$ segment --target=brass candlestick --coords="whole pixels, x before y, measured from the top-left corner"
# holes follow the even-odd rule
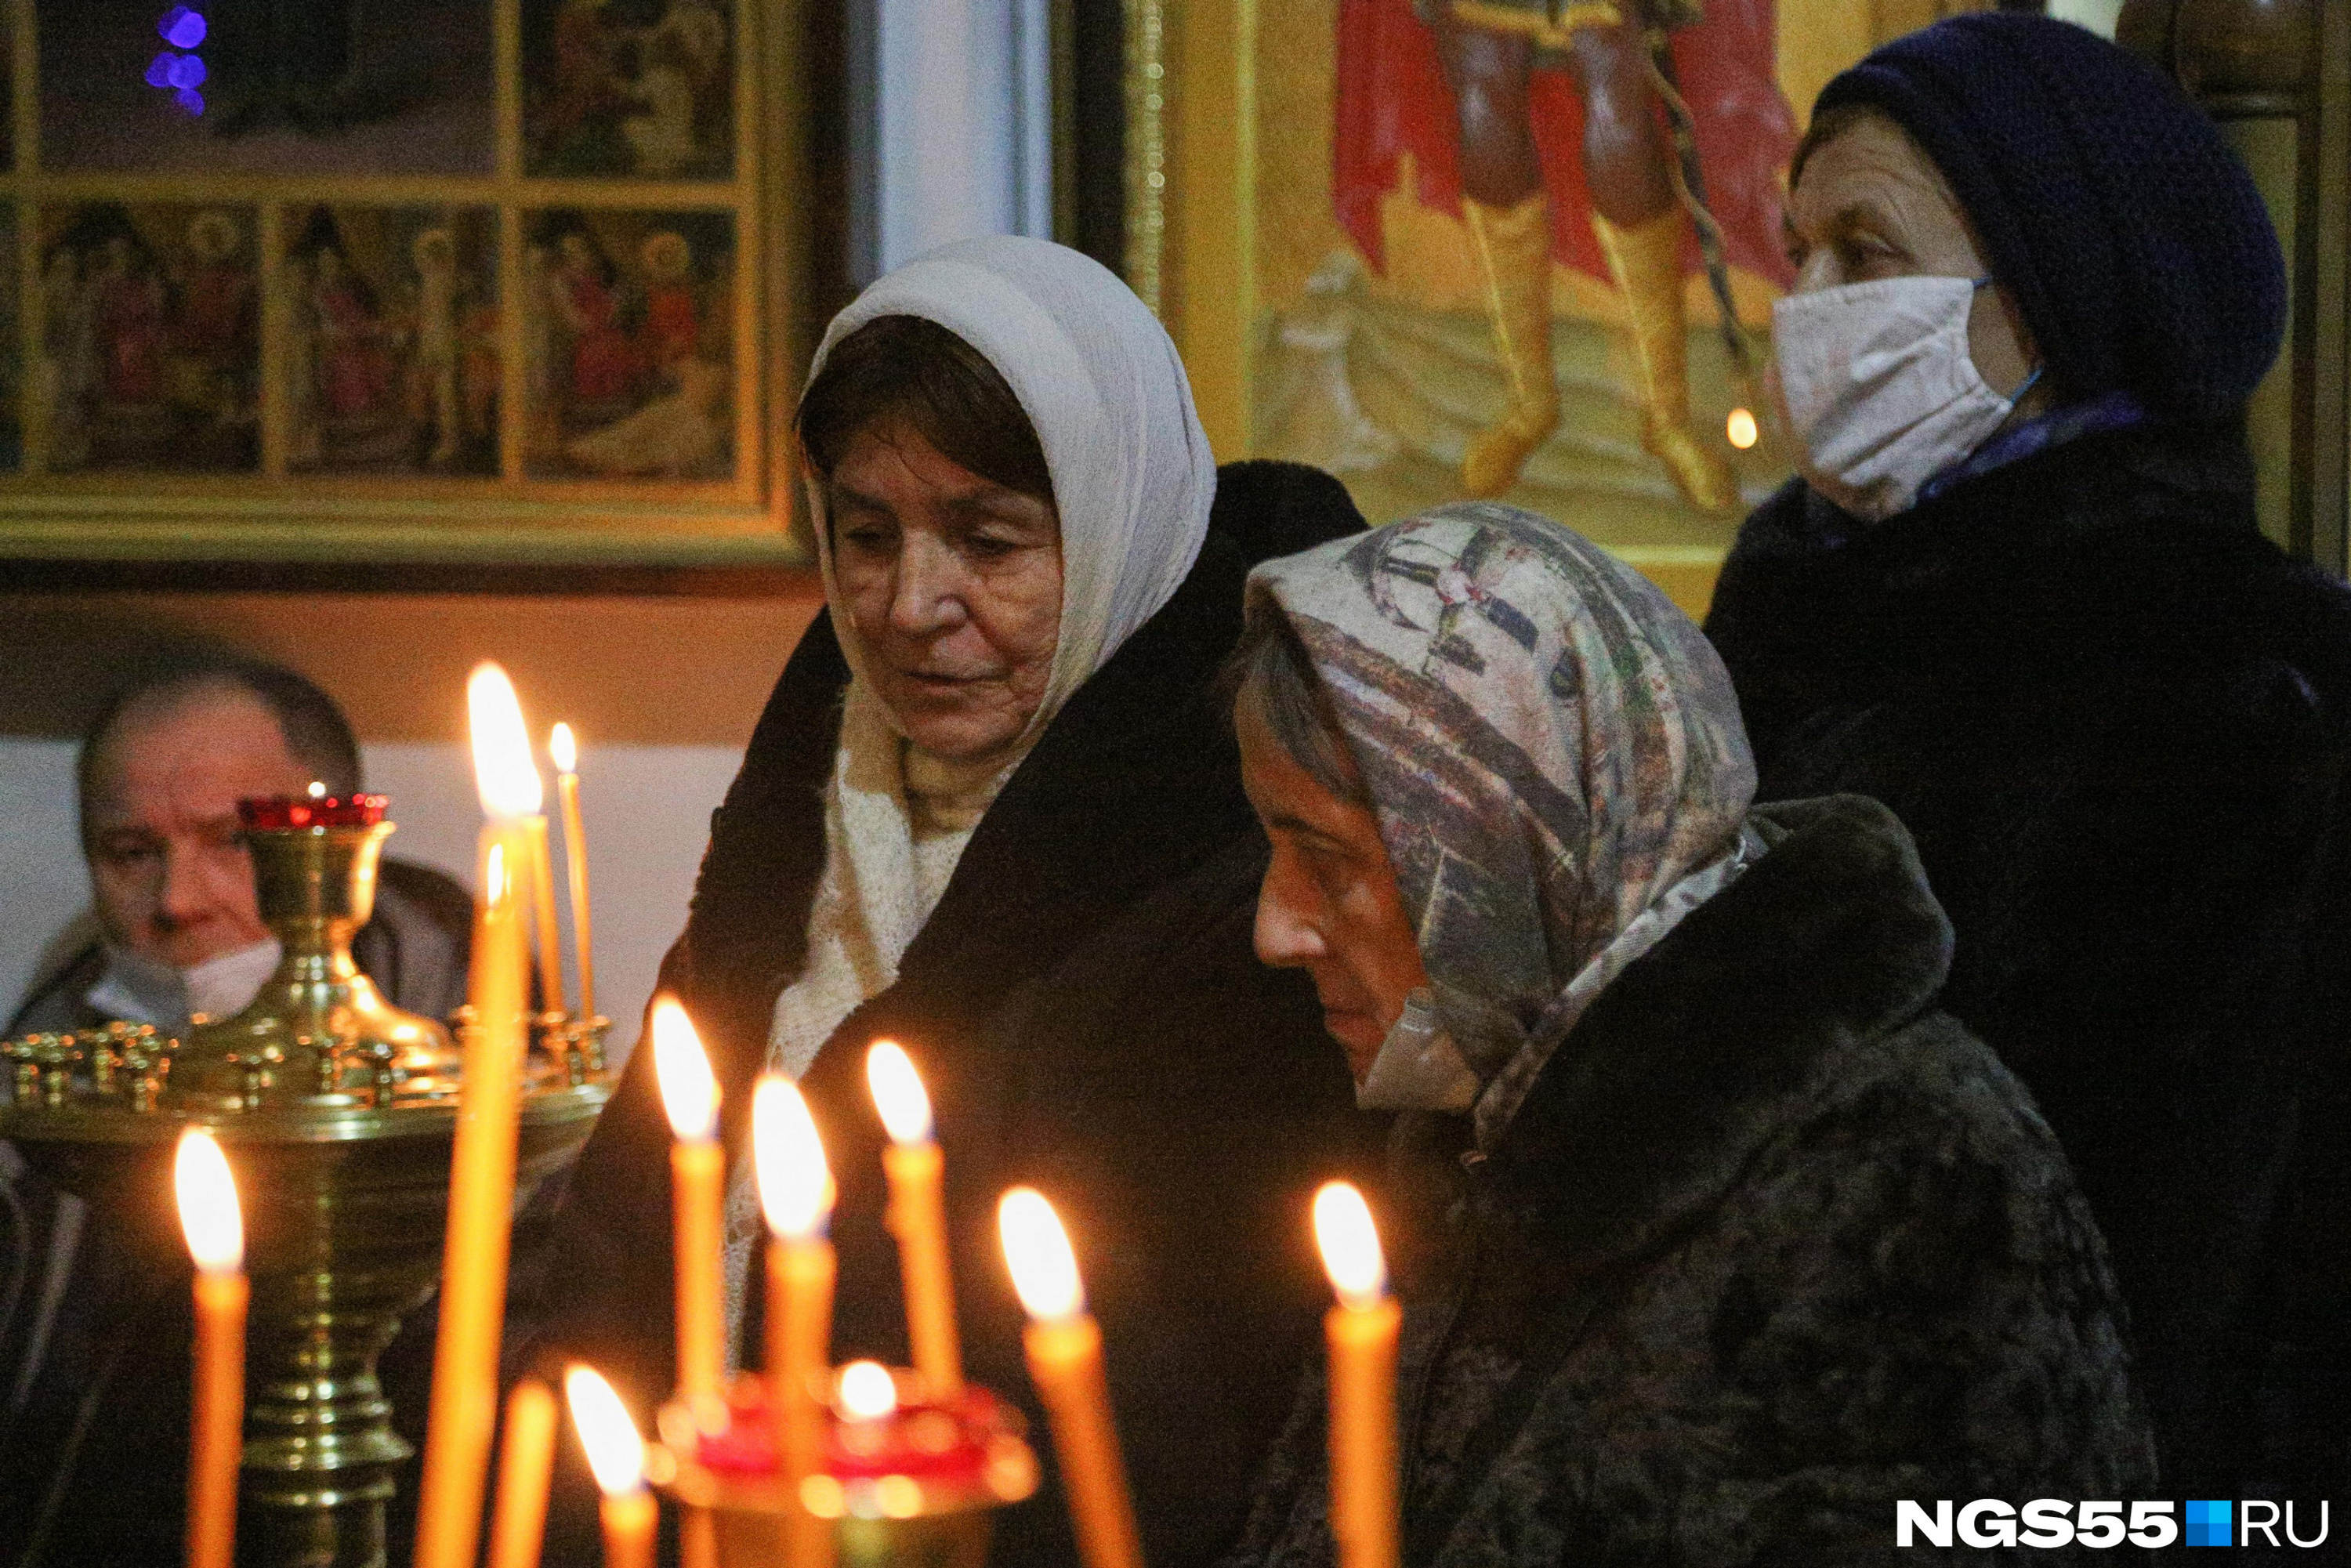
[[[0,1131],[54,1184],[82,1197],[155,1259],[184,1260],[172,1217],[171,1150],[184,1125],[210,1126],[238,1169],[253,1292],[240,1514],[241,1563],[273,1568],[381,1568],[395,1469],[413,1450],[393,1430],[375,1365],[400,1322],[430,1295],[441,1260],[462,1060],[442,1025],[389,1006],[351,960],[349,943],[371,912],[380,845],[392,831],[377,798],[302,803],[298,826],[285,810],[246,815],[261,915],[284,946],[284,958],[251,1004],[233,1018],[196,1028],[183,1043],[124,1028],[9,1042],[15,1103],[0,1107]],[[611,1087],[601,1067],[601,1019],[546,1031],[551,1058],[535,1061],[520,1119],[516,1192],[517,1207],[583,1143]]]

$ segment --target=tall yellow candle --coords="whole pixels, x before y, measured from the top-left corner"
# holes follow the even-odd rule
[[[726,1163],[717,1134],[719,1093],[705,1051],[687,1016],[675,999],[663,996],[653,1005],[650,1025],[657,1077],[673,1134],[672,1168],[677,1397],[695,1406],[716,1404],[723,1396],[725,1366],[723,1236]],[[689,1509],[680,1523],[683,1568],[717,1568],[716,1521],[705,1509]]]
[[[548,819],[542,814],[533,813],[521,820],[528,842],[531,907],[536,927],[541,1009],[552,1012],[565,1011],[566,995],[562,981],[558,917],[555,906]]]
[[[473,673],[468,690],[478,786],[488,821],[482,836],[483,900],[476,925],[472,1028],[465,1042],[451,1182],[439,1319],[414,1560],[419,1568],[473,1568],[496,1411],[497,1365],[505,1298],[522,1070],[528,1043],[528,943],[521,918],[519,879],[528,873],[528,839],[521,821],[537,812],[543,794],[512,685],[496,664],[485,664]]]
[[[1330,1399],[1331,1519],[1341,1568],[1395,1568],[1398,1561],[1399,1521],[1395,1383],[1400,1308],[1386,1291],[1385,1269],[1375,1226],[1360,1191],[1346,1182],[1332,1182],[1318,1190],[1312,1209],[1318,1245],[1339,1301],[1326,1317]]]
[[[999,1232],[1016,1290],[1029,1318],[1023,1340],[1032,1381],[1046,1408],[1081,1560],[1090,1568],[1142,1568],[1136,1525],[1110,1406],[1098,1324],[1085,1311],[1083,1291],[1067,1234],[1048,1201],[1032,1188],[1015,1187],[999,1203]]]
[[[576,1364],[566,1371],[566,1392],[576,1428],[601,1495],[601,1513],[606,1568],[653,1568],[657,1507],[643,1483],[643,1442],[623,1406],[604,1378],[588,1367]]]
[[[596,1018],[592,933],[588,862],[580,806],[577,744],[569,724],[555,724],[549,740],[549,754],[558,769],[558,793],[566,844],[567,868],[580,993],[580,1017],[583,1021]]]
[[[962,1368],[953,1296],[943,1197],[943,1156],[934,1135],[934,1118],[926,1089],[906,1052],[893,1041],[881,1040],[868,1051],[868,1084],[892,1142],[883,1155],[891,1194],[885,1220],[898,1241],[914,1364],[933,1399],[952,1400],[962,1393]]]
[[[553,1392],[538,1378],[528,1377],[516,1384],[507,1401],[506,1428],[499,1458],[499,1481],[491,1524],[489,1568],[539,1568],[558,1416]]]
[[[246,1327],[250,1286],[243,1271],[243,1226],[235,1181],[218,1145],[208,1132],[194,1128],[182,1134],[175,1158],[175,1190],[183,1232],[197,1268],[194,1282],[195,1329],[186,1535],[186,1568],[230,1568],[234,1555],[238,1466],[241,1458]]]
[[[820,1139],[801,1093],[789,1079],[768,1073],[756,1086],[752,1112],[752,1140],[757,1183],[770,1234],[767,1268],[766,1360],[771,1389],[780,1406],[785,1472],[806,1508],[824,1469],[835,1257],[826,1233],[835,1192]],[[831,1520],[806,1511],[793,1519],[788,1532],[791,1568],[827,1568],[834,1557]]]
[[[673,1133],[672,1165],[678,1397],[692,1402],[722,1395],[725,1366],[723,1239],[725,1160],[717,1137],[719,1092],[705,1051],[686,1013],[674,998],[664,996],[653,1004],[650,1030],[659,1087]]]

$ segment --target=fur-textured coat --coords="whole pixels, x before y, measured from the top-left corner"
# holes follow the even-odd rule
[[[1022,1317],[997,1249],[994,1205],[1007,1185],[1033,1182],[1056,1202],[1071,1231],[1097,1318],[1148,1558],[1162,1568],[1210,1562],[1238,1537],[1254,1469],[1287,1413],[1290,1381],[1327,1296],[1301,1220],[1318,1179],[1378,1168],[1379,1125],[1355,1111],[1343,1052],[1325,1034],[1311,985],[1256,963],[1250,936],[1265,844],[1241,790],[1228,708],[1215,690],[1219,664],[1238,635],[1247,567],[1362,526],[1336,481],[1294,465],[1247,464],[1222,470],[1207,543],[1180,591],[1065,706],[976,830],[939,904],[903,958],[897,982],[845,1019],[803,1078],[838,1183],[836,1356],[907,1360],[895,1248],[883,1228],[882,1134],[863,1078],[864,1053],[876,1037],[902,1040],[925,1071],[946,1160],[949,1230],[967,1375],[1029,1409],[1041,1458],[1051,1459],[1021,1354]],[[821,808],[848,673],[827,618],[818,618],[786,668],[715,825],[686,928],[664,976],[696,1019],[723,1086],[726,1144],[738,1151],[776,998],[804,960],[806,920],[825,852]],[[669,1142],[646,1051],[639,1051],[577,1166],[559,1234],[552,1291],[558,1345],[609,1369],[639,1398],[672,1385]],[[1051,1484],[998,1523],[993,1561],[1024,1565],[1075,1563],[1064,1503]],[[593,1514],[579,1479],[567,1485],[549,1562],[593,1561]]]
[[[1984,475],[1903,516],[1865,530],[1793,486],[1748,520],[1707,622],[1741,697],[1768,800],[1851,789],[1884,800],[1907,827],[1958,936],[1945,1004],[2029,1085],[2070,1157],[2113,1252],[2169,1496],[2342,1498],[2351,1432],[2351,1165],[2344,1070],[2351,1031],[2351,591],[2275,549],[2254,528],[2250,465],[2234,433],[2141,429],[2086,437]]]
[[[2146,1496],[2152,1451],[2130,1388],[2118,1310],[2097,1231],[2032,1100],[1990,1052],[1935,1005],[1950,937],[1901,827],[1876,802],[1847,797],[1767,808],[1771,852],[1607,987],[1558,1050],[1489,1158],[1458,1167],[1429,1136],[1414,1154],[1448,1205],[1447,1246],[1407,1281],[1399,1381],[1405,1562],[1417,1568],[1896,1563],[1896,1500]],[[1332,1562],[1322,1380],[1314,1377],[1285,1437],[1235,1568],[1319,1568]]]

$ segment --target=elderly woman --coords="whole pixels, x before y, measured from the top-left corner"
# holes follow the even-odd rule
[[[1040,1184],[1070,1218],[1100,1319],[1145,1545],[1155,1563],[1206,1562],[1238,1534],[1250,1469],[1277,1431],[1324,1293],[1293,1218],[1318,1177],[1376,1158],[1302,982],[1269,978],[1249,954],[1250,901],[1264,859],[1215,679],[1239,631],[1244,575],[1255,560],[1361,528],[1335,480],[1284,465],[1214,468],[1173,344],[1124,285],[1079,254],[1038,241],[989,238],[938,250],[877,282],[831,325],[798,412],[828,601],[783,673],[715,825],[687,925],[664,970],[716,1059],[730,1150],[739,1151],[755,1075],[771,1067],[801,1078],[839,1179],[837,1354],[907,1362],[894,1249],[883,1228],[879,1126],[863,1077],[870,1041],[900,1040],[925,1073],[946,1155],[962,1328],[969,1375],[1008,1396],[1028,1397],[1017,1305],[993,1247],[995,1197],[1011,1181]],[[643,1406],[671,1385],[667,1132],[643,1050],[585,1151],[571,1191],[551,1291],[560,1345],[610,1365]],[[1064,1510],[1051,1497],[1011,1512],[996,1533],[999,1562],[1074,1562]],[[740,1308],[758,1212],[738,1174],[730,1260],[742,1344],[760,1343]]]
[[[2351,596],[2261,536],[2244,432],[2247,398],[2275,356],[2285,314],[2279,247],[2248,175],[2209,123],[2147,67],[2080,29],[2024,14],[1958,16],[1886,47],[1826,87],[1793,168],[1787,223],[1798,291],[1779,304],[1775,350],[1802,476],[1746,522],[1707,623],[1741,698],[1768,799],[1852,789],[1885,800],[1909,830],[1958,937],[1945,1004],[2033,1089],[2112,1247],[2169,1494],[2321,1496],[2339,1486],[2351,1299],[2344,1270],[2344,1016],[2351,977],[2351,821],[2343,810],[2351,740]]]
[[[1698,630],[1642,578],[1557,524],[1497,505],[1463,505],[1267,565],[1253,573],[1236,714],[1246,789],[1273,843],[1255,936],[1265,962],[1308,971],[1368,1103],[1409,1110],[1399,1128],[1441,1238],[1403,1293],[1403,1560],[1417,1568],[1502,1564],[1835,1563],[1886,1557],[1899,1500],[2132,1499],[2153,1479],[2100,1238],[2027,1093],[1937,1002],[1951,937],[1901,826],[1874,801],[1842,796],[1750,810],[1754,774],[1729,682]],[[1332,1560],[1319,1388],[1286,1436],[1237,1563],[1288,1568]]]

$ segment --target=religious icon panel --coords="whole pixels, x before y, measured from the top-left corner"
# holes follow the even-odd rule
[[[110,469],[172,473],[251,473],[258,466],[260,307],[253,208],[236,205],[96,202],[44,208],[39,244],[40,349],[24,397],[27,466],[60,473]]]
[[[37,0],[44,164],[59,172],[177,172],[287,176],[488,175],[495,157],[492,7],[483,0],[403,0],[400,5],[368,5],[360,0],[208,0],[197,5],[168,5],[162,0]]]
[[[721,0],[526,0],[523,12],[526,172],[548,176],[622,176],[653,180],[726,178],[734,172],[736,49],[732,9]]]
[[[287,427],[287,465],[295,471],[391,474],[497,474],[499,378],[496,214],[487,208],[391,208],[317,204],[289,212],[277,277],[282,343],[275,362]]]
[[[1261,0],[1230,45],[1206,45],[1189,11],[1162,68],[1177,77],[1180,126],[1153,85],[1150,19],[1165,0],[1141,0],[1142,81],[1130,88],[1128,275],[1165,282],[1165,307],[1223,443],[1336,472],[1374,524],[1471,497],[1499,497],[1564,521],[1656,574],[1687,604],[1701,605],[1739,519],[1789,474],[1761,383],[1773,300],[1792,281],[1780,235],[1786,168],[1813,99],[1826,79],[1881,41],[1976,0]],[[1245,142],[1196,132],[1253,103],[1256,134]],[[1239,246],[1216,245],[1227,202],[1248,209]]]
[[[722,479],[734,474],[736,247],[733,217],[722,213],[555,210],[528,215],[521,313],[528,466],[534,477]]]

